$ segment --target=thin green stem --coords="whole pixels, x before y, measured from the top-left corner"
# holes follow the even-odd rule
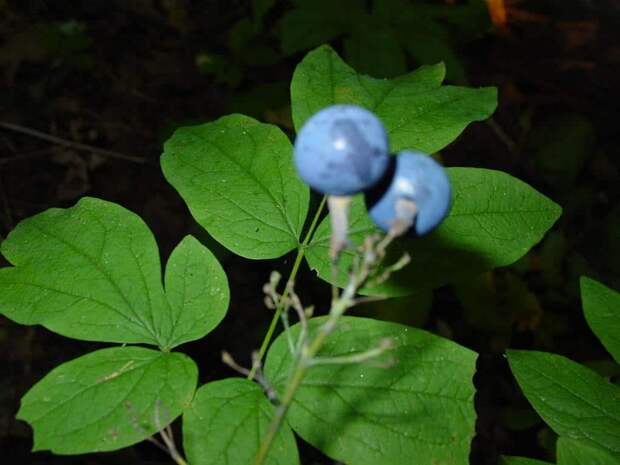
[[[171,458],[175,461],[175,463],[178,465],[189,465],[189,464],[183,457],[178,454],[177,454]]]
[[[380,355],[385,351],[393,347],[393,342],[386,339],[382,340],[378,347],[360,353],[338,357],[317,359],[317,355],[323,346],[327,338],[336,328],[338,321],[347,310],[356,304],[355,297],[359,288],[368,280],[378,263],[384,258],[386,248],[401,231],[393,228],[386,237],[379,241],[379,237],[371,236],[367,237],[361,249],[361,254],[355,255],[348,283],[332,302],[326,320],[318,329],[316,333],[309,341],[304,338],[300,350],[290,355],[294,358],[293,366],[284,391],[267,431],[260,444],[259,449],[253,460],[253,465],[263,465],[278,432],[282,425],[295,396],[304,378],[311,366],[322,363],[360,363]]]
[[[288,278],[282,295],[278,303],[269,327],[260,347],[258,354],[246,379],[253,379],[261,361],[262,361],[271,341],[288,295],[291,283],[295,280],[302,261],[305,254],[305,250],[317,226],[318,221],[326,203],[326,197],[324,196],[321,201],[303,241],[298,248],[297,254],[290,274]]]
[[[357,290],[368,276],[368,269],[363,269],[348,284],[339,298],[333,302],[327,320],[320,328],[308,347],[303,348],[296,361],[285,391],[276,410],[267,432],[262,440],[258,451],[252,465],[263,465],[272,444],[285,418],[295,396],[316,355],[324,345],[326,339],[334,330],[339,319],[347,309],[354,305],[354,298]]]
[[[320,349],[329,333],[330,332],[325,330],[328,326],[324,325],[303,357],[298,359],[294,370],[287,384],[286,390],[277,408],[273,419],[269,426],[268,430],[261,442],[259,450],[254,458],[253,465],[262,465],[265,460],[277,433],[282,425],[291,404],[310,366],[307,361],[312,359]]]
[[[281,404],[277,407],[275,415],[266,434],[262,439],[259,450],[253,460],[253,465],[263,465],[274,439],[282,424],[293,398],[305,376],[308,366],[298,365],[290,380]]]

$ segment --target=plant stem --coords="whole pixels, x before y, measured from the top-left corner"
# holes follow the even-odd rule
[[[347,309],[354,305],[354,299],[358,288],[366,279],[368,275],[367,270],[363,270],[360,274],[350,281],[339,298],[333,302],[326,322],[320,328],[309,347],[302,350],[295,363],[294,369],[288,381],[286,390],[280,401],[268,430],[262,440],[252,465],[263,465],[274,439],[282,424],[297,392],[308,370],[312,366],[312,361],[323,345],[326,339],[335,328],[338,320]]]
[[[175,456],[177,457],[173,457],[173,460],[179,465],[189,465],[187,461],[183,459],[180,455]]]
[[[305,254],[305,250],[316,228],[320,216],[326,204],[326,198],[324,195],[314,216],[310,226],[302,242],[298,248],[297,254],[287,281],[282,295],[278,303],[269,327],[260,347],[258,354],[246,379],[252,380],[268,348],[283,310],[290,287],[290,285],[295,279],[302,261]]]
[[[253,465],[263,465],[274,439],[284,420],[294,397],[309,368],[308,359],[312,358],[321,348],[326,337],[330,333],[326,331],[321,331],[314,340],[304,357],[298,359],[292,375],[287,384],[287,388],[277,408],[273,419],[266,434],[262,439],[259,450],[254,458]],[[324,325],[322,330],[328,325]]]

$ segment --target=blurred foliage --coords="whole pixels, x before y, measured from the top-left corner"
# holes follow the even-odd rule
[[[540,122],[530,133],[529,148],[533,155],[538,170],[552,186],[559,190],[565,190],[573,187],[587,160],[592,154],[592,148],[595,143],[595,132],[592,124],[584,115],[574,114],[560,114],[551,116],[548,120]]]
[[[552,314],[546,313],[538,295],[531,291],[525,278],[517,272],[518,267],[487,273],[466,279],[455,285],[455,292],[462,306],[465,320],[469,326],[486,335],[488,339],[488,349],[500,353],[511,345],[513,334],[526,332],[535,334],[538,346],[547,347],[553,347],[553,339],[555,335],[561,332],[566,328],[566,324]]]
[[[62,22],[36,23],[13,35],[0,48],[0,65],[5,71],[5,79],[12,83],[23,62],[40,63],[46,63],[51,67],[57,67],[67,65],[83,69],[91,68],[93,64],[90,48],[93,40],[88,36],[84,23],[72,20]]]
[[[196,63],[201,72],[213,76],[216,82],[234,88],[238,87],[246,77],[249,68],[278,64],[282,59],[281,55],[276,48],[272,46],[270,34],[264,29],[263,18],[276,1],[254,0],[253,5],[253,13],[251,17],[243,17],[231,26],[226,35],[225,51],[221,53],[207,51],[199,53],[196,58]]]
[[[281,44],[283,52],[288,55],[343,37],[345,60],[359,71],[375,77],[392,77],[402,74],[409,68],[407,63],[409,56],[418,64],[433,64],[443,60],[447,66],[447,80],[462,84],[466,82],[465,70],[457,55],[457,49],[486,32],[491,25],[485,0],[469,0],[465,5],[444,5],[404,0],[375,0],[369,3],[363,0],[346,0],[338,3],[328,0],[296,0],[294,9],[286,13],[279,22]]]
[[[290,128],[288,88],[290,63],[298,61],[302,53],[328,41],[340,51],[347,62],[360,72],[376,77],[394,77],[422,64],[433,64],[443,61],[447,67],[447,80],[459,84],[467,84],[465,65],[459,55],[460,49],[489,31],[492,25],[485,0],[467,0],[460,3],[423,0],[344,0],[337,2],[329,0],[253,0],[249,2],[231,1],[225,4],[214,0],[196,4],[187,0],[140,0],[129,2],[114,1],[109,8],[100,0],[82,6],[93,15],[101,9],[111,8],[128,17],[135,16],[145,22],[163,25],[181,36],[195,38],[194,66],[217,85],[229,90],[232,95],[225,110],[229,112],[242,112]],[[6,82],[12,83],[22,64],[35,63],[55,67],[73,67],[83,71],[96,67],[92,50],[93,44],[86,23],[70,18],[64,21],[34,22],[25,27],[17,19],[25,10],[34,15],[59,8],[54,2],[33,1],[15,6],[2,0],[0,6],[8,30],[17,29],[0,48],[0,65],[4,70]],[[212,9],[217,12],[210,24],[215,30],[204,29],[196,17]],[[153,51],[150,65],[161,69],[169,65],[161,51]],[[277,78],[266,83],[263,76],[275,71]],[[93,69],[95,74],[110,75],[111,69]]]
[[[469,0],[463,5],[430,4],[419,0],[346,0],[335,2],[331,0],[292,0],[288,2],[273,0],[253,0],[252,14],[241,18],[229,28],[222,49],[208,48],[196,54],[196,65],[200,71],[212,77],[217,83],[237,90],[229,109],[233,111],[244,111],[253,116],[266,117],[270,121],[289,127],[289,118],[277,111],[287,104],[288,80],[255,85],[251,89],[243,88],[246,81],[252,81],[252,69],[282,64],[290,56],[304,52],[324,43],[341,45],[345,60],[357,70],[375,77],[392,77],[403,74],[416,65],[445,62],[447,67],[447,80],[459,84],[467,84],[465,67],[458,56],[458,49],[487,32],[491,24],[485,0]],[[258,114],[255,110],[269,106],[273,113],[266,115]]]

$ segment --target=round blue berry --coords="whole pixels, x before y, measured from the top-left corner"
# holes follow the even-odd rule
[[[378,118],[371,112],[361,107],[353,105],[334,105],[323,109],[312,116],[302,127],[295,142],[295,165],[300,176],[307,184],[315,190],[328,195],[351,195],[368,189],[380,180],[389,165],[388,142],[386,130]]]
[[[376,225],[386,232],[390,230],[396,220],[402,220],[407,218],[398,218],[397,201],[402,200],[407,200],[415,204],[415,216],[412,226],[407,233],[415,235],[423,235],[428,233],[438,226],[448,214],[451,204],[451,188],[449,179],[444,168],[429,156],[419,152],[409,151],[402,151],[395,156],[391,166],[382,183],[366,195],[369,215]]]

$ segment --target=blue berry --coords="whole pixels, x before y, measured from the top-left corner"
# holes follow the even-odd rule
[[[379,181],[389,165],[388,143],[386,130],[378,118],[371,112],[361,107],[353,105],[334,105],[323,109],[312,116],[302,127],[295,142],[295,164],[300,177],[313,189],[324,194],[342,196],[355,194],[370,188]]]
[[[395,156],[391,166],[382,183],[368,193],[366,199],[370,217],[381,229],[387,232],[393,227],[396,221],[406,222],[410,227],[407,233],[420,236],[428,233],[438,226],[448,214],[451,204],[451,188],[449,179],[444,168],[429,156],[419,152],[409,151],[402,151]],[[412,208],[402,208],[403,205],[414,206],[415,217],[409,217]]]

